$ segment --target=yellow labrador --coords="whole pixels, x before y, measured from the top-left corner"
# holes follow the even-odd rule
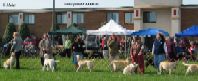
[[[135,69],[136,70],[138,66],[138,64],[134,63],[135,64],[130,64],[126,66],[123,70],[123,74],[129,74],[134,73]]]
[[[111,62],[112,68],[114,72],[117,70],[123,70],[129,63],[129,59],[127,58],[128,59],[124,59],[112,60]]]
[[[198,64],[186,64],[184,61],[183,64],[185,66],[187,66],[186,74],[185,75],[189,74],[190,72],[194,72],[198,71]]]
[[[160,71],[159,74],[161,74],[162,70],[166,70],[170,72],[168,73],[171,74],[172,70],[176,68],[177,62],[173,62],[163,61],[165,62],[160,62],[159,71]]]
[[[93,63],[94,59],[91,60],[87,59],[81,59],[80,55],[76,55],[78,64],[78,67],[76,71],[77,73],[79,70],[80,69],[84,66],[88,66],[87,67],[89,70],[91,72],[93,68],[94,62]]]
[[[8,68],[12,69],[13,65],[14,67],[15,61],[15,56],[14,52],[12,52],[10,58],[5,61],[3,66],[4,66],[5,69],[9,69]]]

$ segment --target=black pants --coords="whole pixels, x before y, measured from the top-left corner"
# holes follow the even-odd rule
[[[67,56],[69,59],[71,56],[71,49],[65,49],[63,52],[63,56],[62,54],[63,57]]]
[[[41,59],[41,65],[44,66],[44,57],[39,58]]]
[[[16,62],[16,69],[20,69],[20,63],[19,59],[21,54],[21,51],[17,52],[15,52]]]

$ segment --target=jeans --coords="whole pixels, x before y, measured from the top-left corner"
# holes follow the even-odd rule
[[[160,54],[158,55],[154,55],[154,63],[155,67],[159,69],[160,62],[164,61],[165,59],[165,54]]]
[[[73,64],[78,64],[77,58],[76,55],[80,55],[80,58],[84,57],[83,56],[81,52],[73,52]]]
[[[108,59],[108,52],[110,51],[106,50],[103,50],[103,58]]]

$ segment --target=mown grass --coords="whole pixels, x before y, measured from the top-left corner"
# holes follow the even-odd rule
[[[186,68],[180,63],[177,65],[177,69],[174,71],[172,75],[168,75],[168,73],[163,73],[162,75],[158,75],[156,74],[156,70],[151,66],[147,68],[146,67],[146,71],[144,75],[135,74],[131,75],[123,75],[121,71],[119,72],[111,72],[109,69],[107,60],[96,59],[95,62],[95,66],[93,72],[90,72],[86,69],[85,68],[79,72],[75,72],[74,66],[73,65],[71,59],[59,57],[55,58],[61,61],[58,64],[56,72],[50,72],[45,71],[45,72],[41,70],[40,59],[38,58],[22,58],[20,59],[21,65],[21,69],[11,69],[6,70],[2,68],[0,70],[0,81],[198,81],[198,73],[194,73],[187,76],[183,75],[185,74]],[[1,59],[1,64],[2,66],[2,62],[6,59]]]

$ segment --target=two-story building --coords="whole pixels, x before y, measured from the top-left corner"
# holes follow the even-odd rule
[[[169,32],[171,36],[174,36],[174,34],[192,25],[197,24],[198,24],[198,14],[197,16],[198,10],[198,6],[194,5],[184,5],[182,4],[182,0],[134,0],[134,6],[133,5],[129,6],[125,6],[117,8],[116,7],[98,8],[92,7],[88,8],[56,8],[56,24],[61,28],[65,28],[71,24],[74,23],[78,24],[78,26],[86,28],[88,30],[92,30],[97,29],[107,22],[111,19],[112,19],[124,27],[130,30],[137,30],[150,27],[159,28]],[[30,29],[31,33],[35,34],[37,37],[41,37],[42,34],[49,31],[52,25],[52,8],[48,9],[44,9],[14,10],[0,10],[0,36],[2,36],[4,32],[5,28],[8,23],[14,23],[17,27],[21,23],[26,23]],[[131,0],[132,1],[128,3],[133,3],[133,0]]]

